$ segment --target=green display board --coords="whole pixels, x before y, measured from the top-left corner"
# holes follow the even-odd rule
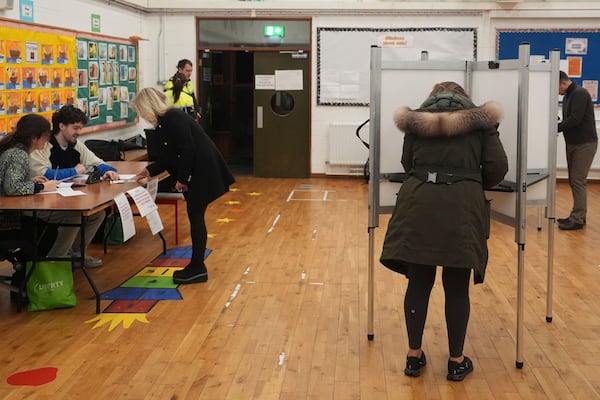
[[[135,44],[113,41],[106,39],[97,39],[77,37],[76,43],[77,93],[77,106],[86,112],[89,120],[87,125],[91,127],[106,124],[135,122],[136,116],[129,103],[138,91],[138,48]]]

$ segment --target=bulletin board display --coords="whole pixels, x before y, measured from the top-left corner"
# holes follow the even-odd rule
[[[368,106],[370,99],[370,53],[372,45],[393,49],[394,58],[406,61],[419,61],[423,50],[427,52],[429,60],[450,61],[476,61],[477,33],[474,28],[446,28],[442,27],[424,28],[323,28],[317,28],[317,104],[329,106]],[[396,89],[402,91],[402,86]]]
[[[136,116],[129,103],[138,91],[137,47],[132,44],[115,42],[93,38],[86,38],[78,37],[76,41],[77,71],[77,106],[86,112],[89,118],[89,125],[95,125],[111,123],[118,121],[133,122]]]
[[[135,122],[137,117],[130,106],[130,101],[138,90],[138,50],[137,41],[15,21],[0,19],[2,23],[0,27],[0,138],[13,132],[17,122],[24,114],[37,113],[51,121],[52,113],[60,109],[63,105],[72,104],[83,110],[89,118],[83,133],[107,129]]]
[[[600,79],[600,29],[524,29],[520,30],[510,29],[497,29],[496,52],[498,60],[513,59],[518,58],[518,48],[521,43],[530,43],[530,53],[532,58],[548,59],[551,50],[560,50],[560,69],[566,72],[572,80],[589,91],[596,107],[600,105],[598,97],[598,83]]]
[[[26,113],[38,113],[50,120],[53,111],[58,110],[63,104],[73,104],[76,96],[75,69],[75,37],[66,35],[13,28],[0,25],[0,136],[4,136],[10,132],[14,131],[17,121]]]

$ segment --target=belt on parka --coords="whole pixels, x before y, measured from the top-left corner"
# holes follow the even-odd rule
[[[451,184],[463,181],[474,181],[480,183],[482,183],[481,172],[472,170],[465,169],[440,167],[433,166],[429,167],[425,166],[420,166],[412,169],[408,174],[426,183],[443,184]]]

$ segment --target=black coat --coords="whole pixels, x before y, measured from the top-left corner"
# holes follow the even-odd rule
[[[407,274],[406,264],[439,265],[443,266],[474,269],[475,284],[483,281],[488,258],[487,241],[490,217],[483,189],[498,184],[504,177],[508,169],[507,158],[496,129],[501,113],[497,105],[490,103],[476,108],[468,99],[458,97],[452,100],[439,96],[424,103],[425,108],[415,111],[405,108],[397,110],[394,119],[399,129],[406,132],[401,163],[410,176],[402,185],[397,197],[397,202],[388,226],[380,261],[387,267],[397,272]]]
[[[563,133],[566,144],[579,144],[597,141],[597,134],[595,117],[594,112],[594,105],[591,97],[588,91],[573,82],[566,90],[563,100],[563,105],[562,109],[563,119],[558,125],[558,131]]]
[[[236,181],[214,143],[197,122],[183,111],[173,108],[158,118],[158,124],[156,128],[156,134],[161,145],[157,161],[151,164],[147,168],[152,177],[166,170],[179,182],[188,185],[188,191],[185,195],[188,202],[206,205],[218,198],[229,190],[229,186]]]

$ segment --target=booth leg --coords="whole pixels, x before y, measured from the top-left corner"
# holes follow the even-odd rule
[[[374,338],[374,330],[373,326],[374,314],[374,260],[374,228],[369,228],[369,249],[368,272],[368,332],[367,337],[371,342]]]

